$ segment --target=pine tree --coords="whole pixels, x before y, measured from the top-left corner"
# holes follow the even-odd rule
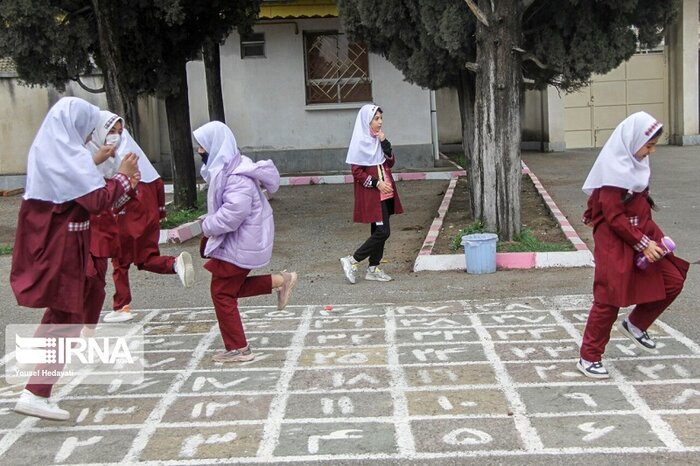
[[[229,35],[234,27],[245,32],[251,28],[259,12],[260,0],[231,1],[225,0],[196,1],[162,0],[151,2],[128,0],[113,2],[102,0],[8,0],[0,3],[0,55],[14,59],[19,79],[28,85],[53,86],[62,91],[69,80],[80,81],[80,77],[100,69],[104,77],[108,103],[111,109],[127,117],[133,129],[137,126],[136,98],[143,95],[155,95],[165,99],[175,187],[175,204],[180,207],[194,207],[196,203],[195,175],[187,92],[186,62],[201,56],[203,44],[208,40],[217,43]]]
[[[355,40],[365,42],[371,51],[385,57],[404,74],[407,81],[432,89],[455,86],[458,90],[464,147],[469,175],[472,208],[475,218],[481,219],[489,231],[497,231],[502,239],[511,240],[520,230],[520,104],[524,80],[535,89],[553,85],[565,91],[573,90],[585,84],[594,73],[603,74],[613,69],[632,56],[639,45],[652,46],[659,43],[666,27],[674,20],[680,5],[680,0],[662,2],[645,0],[337,0],[345,31]]]

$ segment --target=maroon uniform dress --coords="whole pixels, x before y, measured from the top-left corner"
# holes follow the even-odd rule
[[[593,292],[594,302],[587,323],[582,342],[581,357],[590,362],[599,361],[610,338],[610,332],[621,307],[637,304],[628,317],[629,321],[641,330],[646,330],[673,301],[681,291],[689,266],[687,262],[671,254],[641,270],[634,265],[634,257],[647,246],[650,239],[659,243],[664,234],[657,224],[652,220],[650,204],[647,199],[648,191],[633,194],[628,202],[622,203],[628,191],[622,188],[606,186],[593,190],[588,202],[588,209],[584,215],[584,221],[593,223],[595,246],[594,252],[595,266]]]
[[[112,260],[115,289],[113,300],[113,310],[119,310],[131,303],[132,298],[130,290],[128,271],[131,263],[135,263],[138,269],[161,274],[175,274],[173,267],[176,259],[172,256],[161,256],[158,244],[160,233],[160,220],[166,216],[165,203],[164,182],[160,178],[148,183],[139,183],[137,196],[116,216],[120,234],[120,255]]]
[[[352,165],[351,167],[354,180],[354,201],[353,221],[356,223],[370,223],[382,221],[381,194],[379,190],[370,186],[371,180],[382,180],[382,176],[377,166],[368,166]],[[387,157],[383,164],[383,177],[390,179],[394,190],[393,197],[393,208],[388,214],[401,214],[403,211],[395,182],[391,173],[391,169],[396,161],[393,155],[391,158]]]
[[[120,245],[119,232],[114,209],[110,208],[108,210],[96,215],[92,215],[90,221],[91,238],[90,245],[90,259],[95,274],[88,267],[88,277],[86,295],[86,315],[85,324],[92,328],[97,324],[106,296],[106,274],[108,266],[108,257],[119,257]]]
[[[131,189],[128,177],[118,174],[103,187],[71,201],[60,204],[33,199],[23,200],[20,209],[11,270],[10,283],[19,305],[34,308],[47,308],[41,322],[46,332],[35,335],[45,337],[52,336],[77,337],[85,319],[85,298],[87,278],[92,269],[90,257],[90,214],[97,214],[114,205],[126,200]],[[56,378],[32,377],[26,388],[37,396],[49,397]],[[36,367],[37,369],[60,370],[62,365],[55,364]],[[52,327],[47,324],[75,324],[70,328]]]

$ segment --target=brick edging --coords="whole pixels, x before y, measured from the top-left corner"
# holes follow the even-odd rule
[[[522,173],[528,175],[553,216],[557,221],[563,233],[576,249],[576,251],[540,252],[497,253],[496,258],[497,269],[524,269],[558,267],[572,267],[593,266],[593,258],[592,253],[548,194],[539,180],[527,166],[522,162]],[[445,193],[442,203],[414,263],[414,271],[466,270],[466,262],[464,254],[432,254],[433,248],[443,224],[444,218],[452,198],[457,180],[453,179]]]

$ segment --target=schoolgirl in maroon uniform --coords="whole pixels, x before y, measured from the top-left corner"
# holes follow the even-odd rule
[[[391,173],[395,160],[391,145],[382,130],[383,120],[383,113],[381,108],[373,104],[366,104],[358,112],[346,160],[351,166],[354,182],[354,203],[353,222],[358,223],[370,223],[370,236],[353,254],[339,259],[346,278],[352,283],[356,282],[359,263],[368,258],[369,264],[364,279],[383,282],[393,279],[378,267],[384,253],[385,244],[390,235],[390,215],[403,213],[396,186]]]
[[[662,125],[646,112],[637,112],[620,123],[602,149],[583,186],[583,191],[590,196],[583,221],[593,227],[595,268],[593,290],[593,303],[585,328],[577,367],[585,376],[593,378],[609,378],[609,373],[601,361],[620,307],[637,304],[619,326],[619,330],[643,350],[653,352],[657,346],[646,330],[674,300],[682,290],[689,264],[671,254],[664,256],[663,251],[658,245],[664,233],[652,218],[653,201],[649,194],[650,169],[648,156],[654,153],[656,144],[662,132]],[[651,265],[643,270],[635,266],[635,255],[643,253]]]
[[[111,137],[116,147],[115,160],[120,160],[131,152],[138,155],[139,169],[141,177],[136,198],[116,213],[116,221],[118,228],[118,255],[112,255],[113,277],[115,289],[112,306],[113,310],[104,316],[104,322],[120,322],[131,320],[130,306],[132,299],[129,277],[129,269],[132,262],[138,269],[160,274],[177,274],[184,287],[191,287],[194,281],[194,273],[191,256],[187,251],[175,256],[161,255],[159,247],[160,221],[166,216],[165,204],[164,183],[146,155],[124,126],[124,120],[116,114],[101,110],[99,122],[95,131],[98,144],[106,144]]]
[[[99,109],[80,98],[63,97],[49,110],[29,150],[25,193],[20,209],[12,262],[10,283],[19,305],[34,308],[46,308],[36,337],[78,337],[85,319],[85,293],[88,274],[93,274],[90,258],[90,216],[124,204],[134,194],[130,179],[138,173],[137,156],[133,155],[124,158],[116,175],[106,181],[96,168],[91,153],[85,146],[98,121]],[[59,378],[34,376],[28,382],[15,407],[15,412],[57,420],[67,420],[70,414],[49,401],[53,385]],[[37,365],[38,375],[43,368],[50,371],[61,370],[62,364]]]

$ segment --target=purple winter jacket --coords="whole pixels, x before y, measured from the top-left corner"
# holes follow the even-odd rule
[[[213,197],[209,194],[208,213],[202,223],[203,234],[209,237],[205,251],[206,256],[228,262],[245,269],[251,269],[263,267],[270,263],[274,238],[274,228],[273,211],[260,186],[261,185],[271,193],[277,192],[281,178],[272,160],[254,162],[246,156],[242,156],[227,163],[213,182],[217,185],[209,187],[214,188]]]

